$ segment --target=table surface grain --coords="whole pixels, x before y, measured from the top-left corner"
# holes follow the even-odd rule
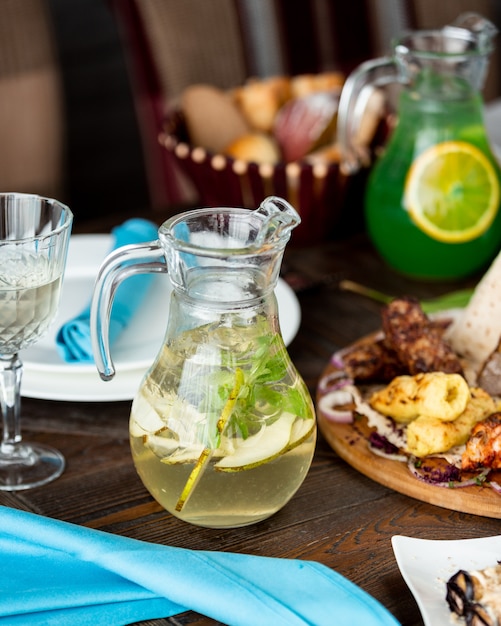
[[[397,493],[367,478],[338,458],[320,435],[311,469],[301,488],[285,508],[267,520],[252,526],[228,530],[198,528],[180,521],[161,508],[146,491],[135,472],[129,451],[128,436],[129,402],[63,402],[22,398],[23,429],[26,439],[48,442],[63,452],[68,463],[64,474],[52,484],[24,492],[0,493],[0,504],[138,539],[187,548],[229,551],[278,557],[316,560],[339,572],[374,596],[405,626],[423,625],[418,608],[400,573],[392,551],[391,538],[395,534],[434,539],[459,539],[499,535],[499,521],[440,508]],[[307,248],[288,247],[284,263],[285,277],[304,286],[298,293],[302,311],[302,326],[289,348],[290,355],[314,397],[318,380],[333,352],[379,327],[380,305],[366,298],[339,290],[340,279],[351,279],[393,295],[411,294],[420,297],[439,295],[459,286],[445,283],[423,283],[410,280],[389,270],[374,252],[364,235],[356,235],[346,241],[332,242]],[[150,624],[210,625],[216,622],[189,612],[169,619],[144,622]],[[96,224],[87,229],[99,233],[100,225]]]

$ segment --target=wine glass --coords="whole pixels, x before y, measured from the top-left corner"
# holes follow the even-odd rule
[[[73,219],[70,209],[56,200],[29,194],[13,193],[0,193],[0,403],[3,422],[2,440],[0,446],[0,490],[11,491],[23,490],[44,484],[58,477],[64,469],[65,461],[60,452],[48,446],[36,443],[27,443],[22,440],[20,422],[20,392],[22,373],[22,363],[18,355],[20,350],[36,342],[47,330],[56,315]]]

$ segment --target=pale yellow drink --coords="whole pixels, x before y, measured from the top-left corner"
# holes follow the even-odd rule
[[[2,272],[0,276],[0,354],[13,354],[37,341],[47,330],[55,315],[58,303],[62,280],[61,275],[53,280],[48,260],[43,257],[25,253],[4,253],[0,260],[2,265]]]
[[[144,382],[132,408],[130,426],[132,455],[138,472],[147,489],[162,506],[183,520],[206,527],[230,527],[243,526],[267,518],[284,506],[300,486],[311,464],[316,438],[316,430],[313,406],[305,385],[290,362],[280,336],[267,337],[260,334],[265,326],[257,323],[249,326],[216,328],[206,327],[186,332],[166,346]]]

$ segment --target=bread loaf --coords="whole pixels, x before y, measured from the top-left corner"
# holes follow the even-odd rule
[[[181,97],[181,106],[192,145],[200,146],[211,152],[220,153],[232,142],[238,138],[250,132],[250,127],[230,96],[220,89],[209,85],[197,84],[186,88]]]
[[[271,136],[260,133],[247,133],[234,141],[224,148],[224,153],[236,159],[261,164],[274,164],[280,161],[281,156],[278,147]]]

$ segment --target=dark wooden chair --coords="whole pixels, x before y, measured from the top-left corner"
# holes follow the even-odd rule
[[[40,194],[64,200],[64,153],[65,115],[60,70],[55,47],[50,14],[45,0],[16,0],[2,3],[0,29],[0,191],[14,191]]]

